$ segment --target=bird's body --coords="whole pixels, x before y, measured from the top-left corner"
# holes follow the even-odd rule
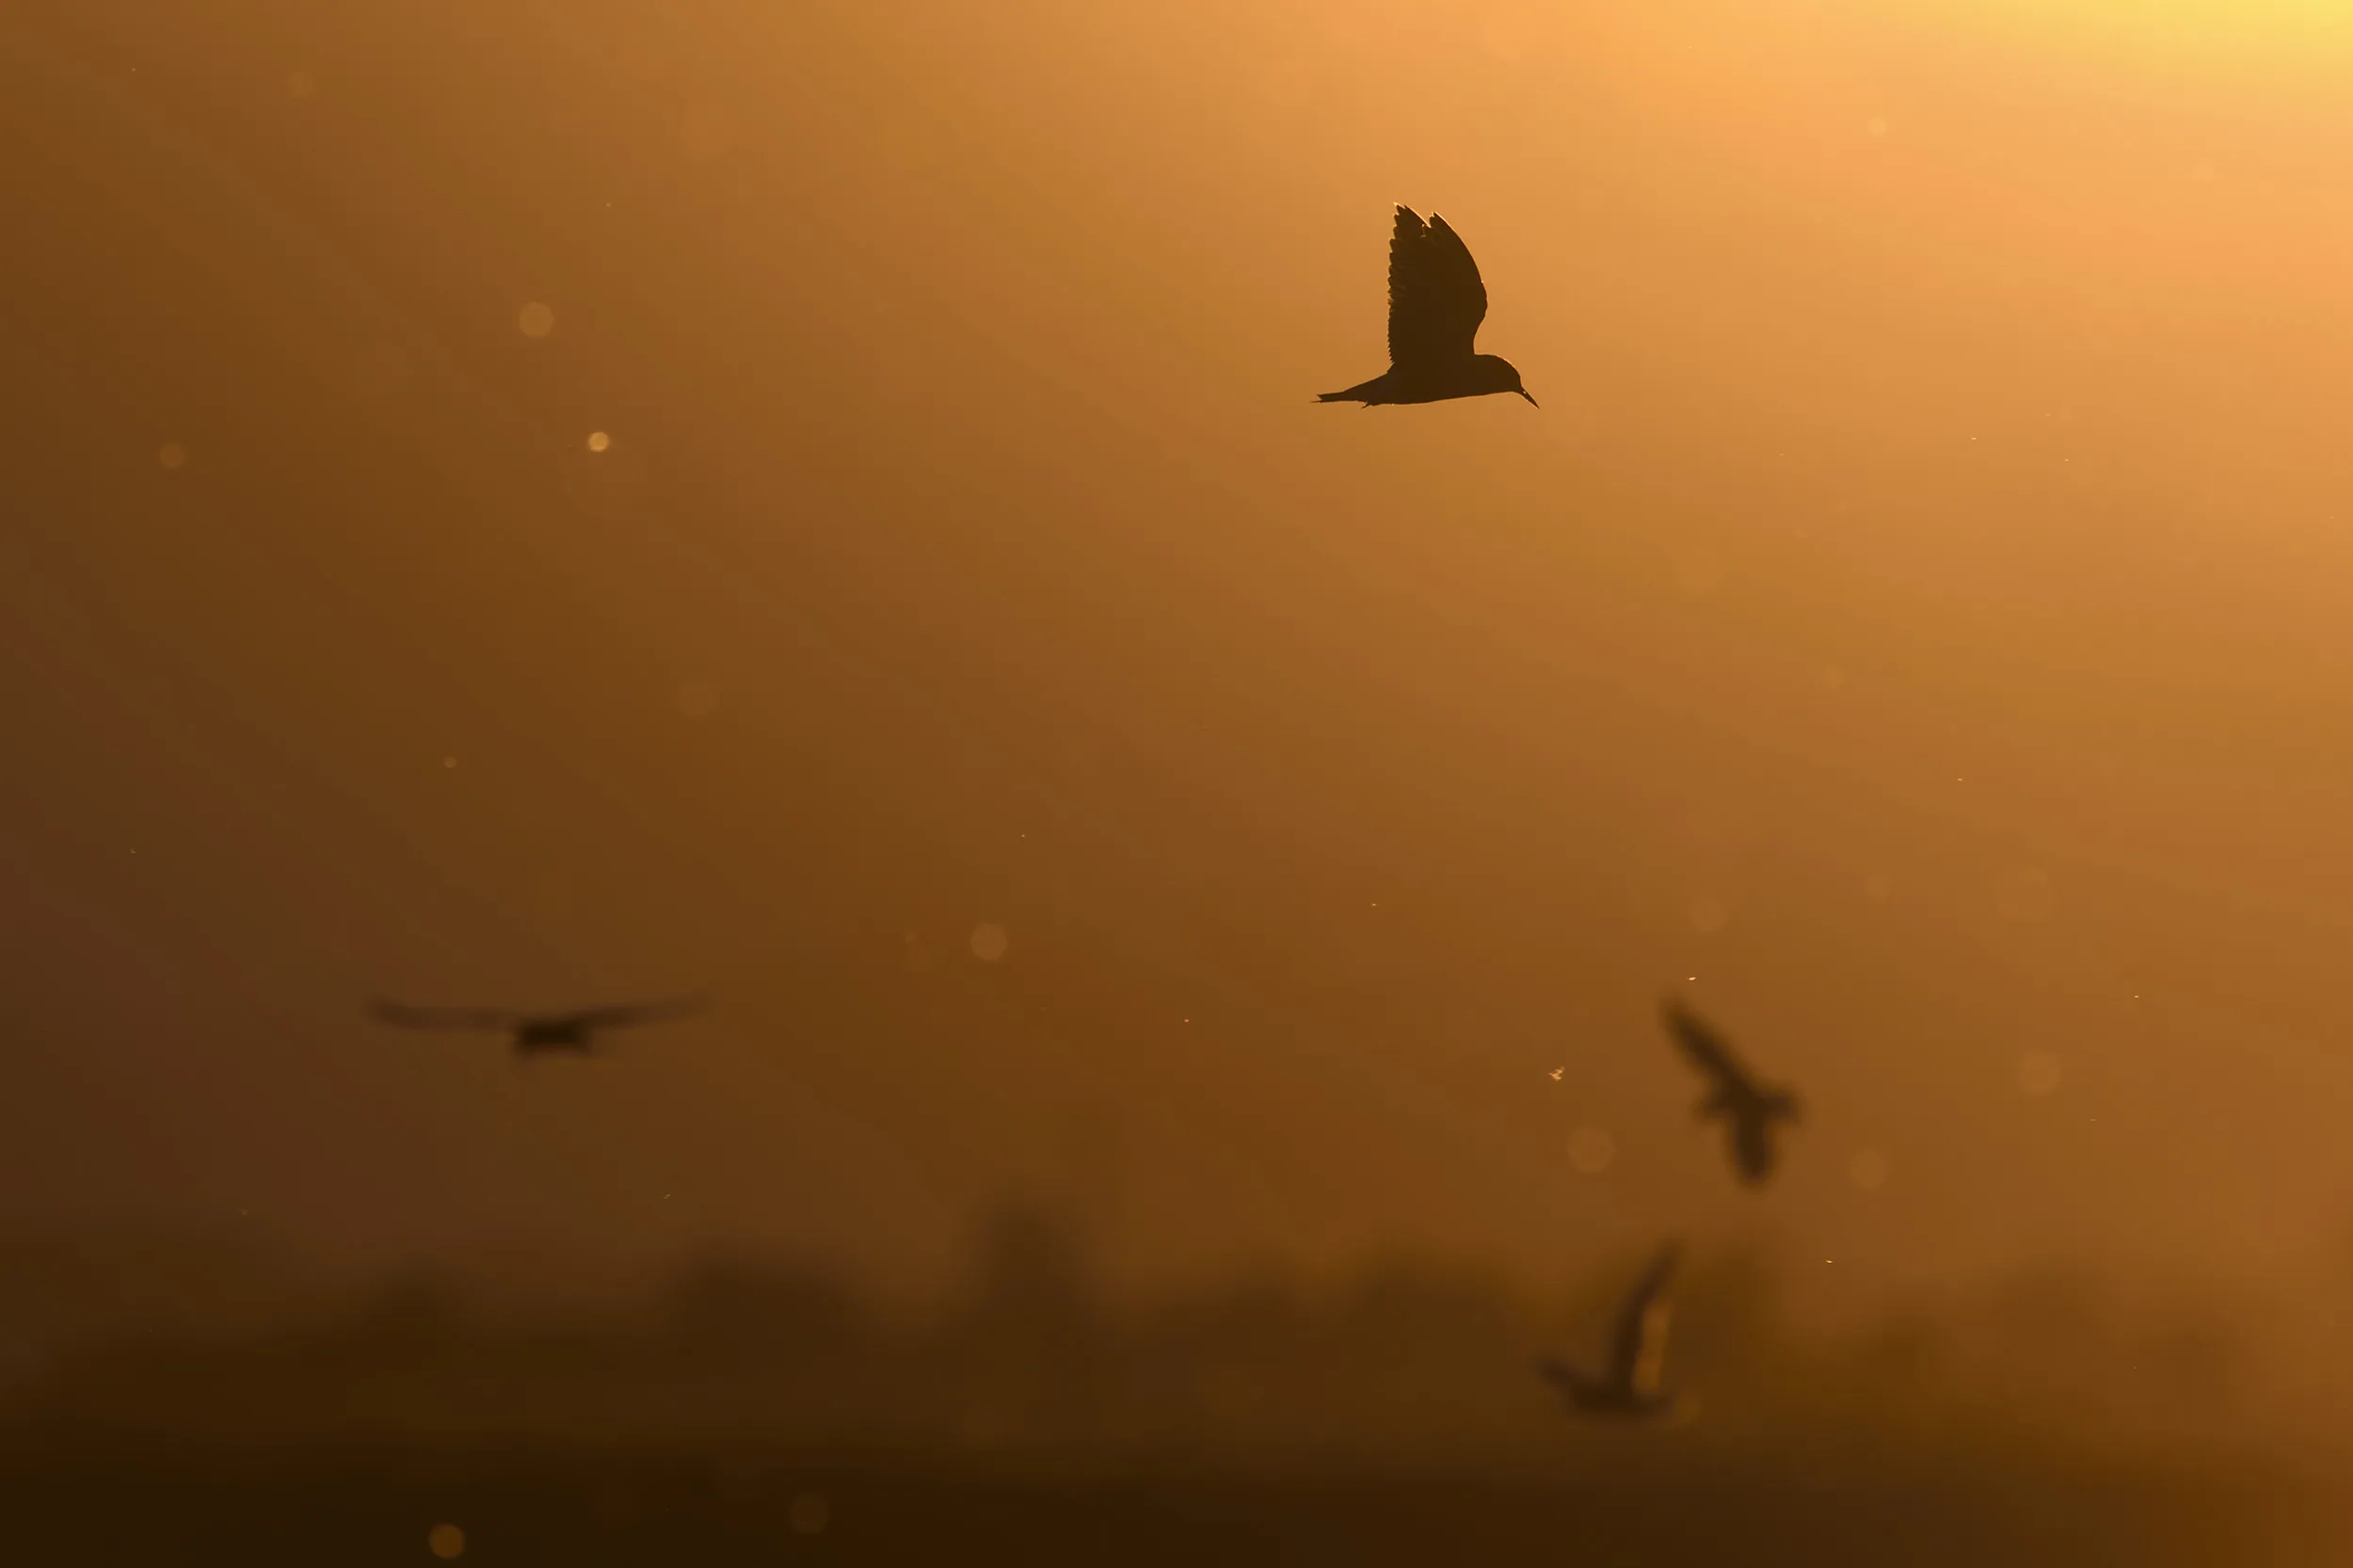
[[[522,1057],[545,1053],[592,1054],[600,1032],[684,1017],[701,1009],[702,998],[683,998],[662,1001],[584,1009],[565,1013],[532,1014],[495,1009],[422,1008],[380,1000],[372,1004],[371,1012],[383,1022],[405,1028],[486,1031],[505,1033],[516,1055]]]
[[[513,1048],[522,1054],[543,1051],[569,1051],[586,1055],[593,1048],[594,1031],[590,1024],[574,1017],[525,1019],[517,1024],[512,1032]]]
[[[1555,1357],[1540,1360],[1537,1370],[1556,1388],[1566,1407],[1576,1414],[1599,1417],[1652,1419],[1675,1414],[1679,1397],[1661,1384],[1671,1311],[1666,1289],[1680,1259],[1680,1242],[1666,1242],[1624,1302],[1614,1326],[1609,1362],[1599,1376],[1588,1374]]]
[[[1672,998],[1663,1008],[1664,1024],[1688,1060],[1710,1080],[1710,1089],[1695,1108],[1697,1117],[1723,1120],[1736,1173],[1744,1185],[1760,1186],[1769,1177],[1777,1158],[1773,1131],[1777,1123],[1801,1121],[1802,1108],[1789,1090],[1759,1081],[1741,1064],[1720,1033]]]
[[[1438,365],[1396,366],[1379,376],[1338,392],[1319,395],[1321,402],[1355,401],[1365,406],[1427,403],[1497,392],[1514,392],[1528,396],[1519,384],[1519,373],[1507,361],[1494,355],[1472,355],[1465,365],[1458,361]]]
[[[1500,357],[1475,353],[1473,344],[1487,309],[1487,296],[1476,264],[1457,233],[1435,213],[1427,221],[1401,205],[1396,208],[1389,264],[1389,371],[1344,391],[1320,395],[1319,402],[1357,402],[1363,405],[1425,403],[1502,392],[1517,393],[1534,404],[1515,368]]]

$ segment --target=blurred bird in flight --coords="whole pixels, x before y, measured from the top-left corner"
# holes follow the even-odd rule
[[[1555,1386],[1569,1409],[1577,1414],[1609,1416],[1656,1417],[1674,1414],[1678,1398],[1660,1387],[1671,1312],[1666,1289],[1679,1262],[1682,1243],[1672,1240],[1664,1245],[1625,1300],[1615,1322],[1609,1364],[1600,1377],[1589,1376],[1557,1358],[1547,1357],[1538,1362],[1538,1371]]]
[[[1664,1024],[1687,1059],[1711,1081],[1710,1090],[1694,1110],[1702,1119],[1720,1118],[1726,1122],[1729,1147],[1737,1174],[1745,1185],[1761,1186],[1770,1176],[1776,1158],[1773,1135],[1775,1122],[1801,1120],[1801,1108],[1795,1096],[1785,1088],[1762,1084],[1739,1062],[1721,1034],[1671,997],[1663,1006]]]
[[[1392,364],[1385,374],[1341,392],[1320,395],[1318,402],[1358,401],[1361,405],[1422,403],[1512,392],[1536,403],[1521,383],[1520,372],[1501,357],[1474,353],[1473,341],[1487,311],[1487,296],[1478,267],[1460,236],[1435,213],[1427,221],[1401,205],[1397,208],[1390,248],[1388,344]]]
[[[554,1052],[588,1055],[595,1048],[595,1036],[603,1031],[669,1021],[693,1015],[706,1004],[700,997],[593,1008],[563,1013],[533,1014],[496,1009],[423,1008],[380,1000],[371,1003],[371,1013],[382,1022],[403,1028],[495,1032],[506,1033],[518,1056]]]

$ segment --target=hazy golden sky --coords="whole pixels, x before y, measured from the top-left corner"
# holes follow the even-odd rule
[[[0,1097],[0,1225],[166,1223],[367,1259],[517,1244],[625,1260],[720,1240],[817,1245],[917,1275],[952,1256],[974,1208],[1011,1186],[1080,1197],[1129,1269],[1414,1242],[1545,1261],[1659,1229],[1769,1224],[1860,1281],[2055,1248],[2257,1267],[2341,1246],[2353,1077],[2340,992],[2353,924],[2353,461],[2344,456],[2353,298],[2353,29],[2317,4],[1622,4],[579,3],[54,0],[0,15],[0,189],[8,193],[0,614],[7,1095]],[[1383,255],[1392,201],[1444,213],[1480,258],[1493,302],[1481,347],[1511,357],[1537,397],[1359,411],[1309,401],[1382,370]],[[1769,1197],[1734,1192],[1652,1017],[1664,986],[1688,987],[1812,1112]],[[383,1032],[360,1002],[594,1000],[710,984],[725,1005],[592,1064],[514,1067],[494,1041]],[[1605,1170],[1571,1162],[1577,1128],[1610,1135]]]

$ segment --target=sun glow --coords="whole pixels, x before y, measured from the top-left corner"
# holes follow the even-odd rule
[[[2353,9],[2336,0],[1918,0],[1920,10],[1943,23],[1979,23],[2034,40],[2156,58],[2180,66],[2337,68],[2353,64]]]

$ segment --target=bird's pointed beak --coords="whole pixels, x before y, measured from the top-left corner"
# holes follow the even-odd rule
[[[1523,388],[1515,388],[1519,394],[1533,406],[1541,408],[1536,399]]]

